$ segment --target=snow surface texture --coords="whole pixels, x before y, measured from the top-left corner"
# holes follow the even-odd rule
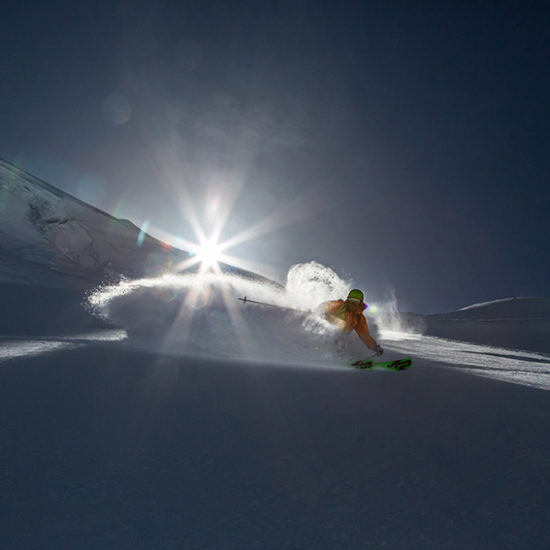
[[[89,300],[95,312],[126,330],[132,345],[155,348],[170,353],[303,365],[341,367],[351,360],[371,355],[355,334],[343,336],[314,312],[322,301],[345,297],[350,287],[349,283],[339,278],[334,271],[315,262],[293,266],[288,273],[286,288],[282,289],[236,276],[194,275],[167,276],[123,282],[102,288],[91,295]],[[550,357],[537,353],[487,346],[424,335],[412,330],[401,322],[394,301],[376,308],[377,314],[367,316],[371,332],[386,350],[384,360],[407,356],[428,359],[474,374],[550,390]],[[282,309],[239,302],[238,297],[243,297],[275,305]]]
[[[53,338],[49,337],[29,339],[27,338],[9,338],[2,340],[0,348],[0,362],[20,357],[29,357],[40,356],[45,354],[63,349],[73,349],[82,347],[91,342],[108,342],[126,340],[126,333],[121,330],[114,329],[105,331],[91,332],[85,334]]]
[[[513,549],[548,550],[550,541],[548,505],[550,494],[550,402],[547,392],[465,375],[421,359],[403,373],[293,368],[158,354],[133,349],[118,342],[90,344],[1,363],[0,414],[2,420],[2,490],[0,494],[0,537],[2,550],[41,549],[162,550],[303,550],[414,550]]]

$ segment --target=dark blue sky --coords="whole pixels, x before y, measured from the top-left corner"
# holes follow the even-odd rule
[[[193,241],[189,207],[205,228],[223,218],[223,206],[235,200],[222,234],[222,240],[270,218],[272,230],[229,251],[237,256],[265,265],[262,272],[282,278],[290,264],[317,259],[365,289],[371,299],[381,298],[394,288],[401,308],[423,313],[449,310],[478,301],[521,295],[550,296],[550,130],[550,5],[546,2],[460,4],[392,2],[343,2],[331,4],[295,1],[277,3],[175,2],[90,5],[8,2],[1,19],[0,155],[55,185],[114,214]]]

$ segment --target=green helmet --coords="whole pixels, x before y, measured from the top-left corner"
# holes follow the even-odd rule
[[[347,299],[354,298],[352,299],[357,299],[361,301],[365,300],[364,299],[364,295],[362,291],[358,289],[351,289],[349,293]]]

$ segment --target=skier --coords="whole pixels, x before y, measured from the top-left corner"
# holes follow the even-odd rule
[[[351,289],[346,300],[335,300],[322,303],[318,308],[320,313],[330,322],[340,328],[342,332],[349,333],[353,330],[355,330],[365,345],[374,351],[380,356],[383,352],[383,348],[377,344],[370,334],[367,322],[362,312],[368,307],[363,301],[364,295],[362,291],[358,289]]]

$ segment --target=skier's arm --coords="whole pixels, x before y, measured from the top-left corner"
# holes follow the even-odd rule
[[[323,317],[326,315],[329,302],[323,302],[317,306],[316,310],[315,310],[318,315]]]
[[[359,322],[355,330],[363,342],[368,348],[373,349],[377,347],[376,341],[371,337],[368,327],[367,322],[363,314],[362,316],[361,314]]]
[[[338,300],[330,301],[324,302],[317,307],[317,313],[321,316],[328,318],[336,313],[341,306],[342,302]]]

